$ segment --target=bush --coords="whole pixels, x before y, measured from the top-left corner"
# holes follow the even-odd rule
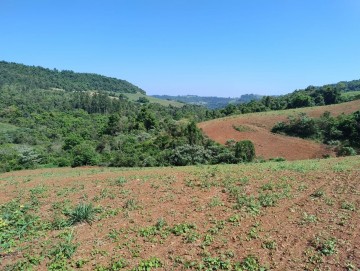
[[[248,162],[252,162],[255,157],[255,148],[253,143],[249,140],[243,140],[245,141],[240,141],[235,144],[235,157],[241,159],[241,161]]]
[[[340,156],[353,156],[357,154],[357,153],[354,148],[345,146],[341,146],[337,151],[337,155]]]

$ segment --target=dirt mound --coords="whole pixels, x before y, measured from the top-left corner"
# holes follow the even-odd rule
[[[326,146],[312,141],[276,134],[270,132],[271,128],[278,122],[286,120],[288,116],[297,114],[304,112],[312,117],[320,117],[324,112],[329,111],[332,115],[336,116],[343,113],[348,114],[360,109],[360,100],[334,105],[298,109],[247,114],[208,121],[198,125],[203,131],[210,138],[224,145],[228,139],[233,139],[237,141],[246,139],[250,140],[254,143],[256,151],[256,155],[266,159],[278,157],[282,157],[288,160],[300,160],[305,159],[320,158],[326,155],[333,155],[333,151]]]

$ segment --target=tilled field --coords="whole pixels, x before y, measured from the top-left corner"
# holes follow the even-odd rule
[[[218,270],[357,270],[360,266],[360,158],[356,157],[290,162],[272,162],[253,164],[167,168],[135,169],[101,168],[96,167],[78,168],[47,169],[12,172],[0,175],[0,202],[1,206],[0,227],[0,270],[9,270]]]

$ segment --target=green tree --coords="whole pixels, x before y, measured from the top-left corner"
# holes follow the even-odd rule
[[[245,162],[251,162],[255,157],[255,148],[253,143],[249,140],[245,140],[241,141],[238,141],[235,145],[235,157]]]

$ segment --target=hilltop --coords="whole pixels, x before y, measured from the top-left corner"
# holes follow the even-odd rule
[[[56,89],[68,91],[97,91],[95,92],[103,91],[121,93],[137,93],[137,92],[145,94],[145,91],[134,85],[124,80],[113,78],[91,73],[79,73],[69,70],[61,70],[44,68],[39,66],[31,66],[15,63],[3,61],[0,61],[0,86],[16,84],[21,85],[28,89],[32,89],[36,88],[41,89]]]

